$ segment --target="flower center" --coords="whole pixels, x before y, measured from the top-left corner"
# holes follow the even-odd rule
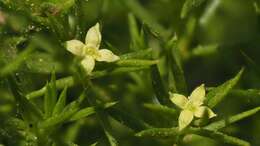
[[[185,105],[185,109],[186,109],[192,112],[196,112],[195,111],[197,107],[193,104],[191,103],[193,102],[189,102]]]
[[[97,49],[85,46],[84,47],[83,49],[84,53],[83,51],[84,55],[88,55],[94,57],[92,58],[96,58],[100,56]]]

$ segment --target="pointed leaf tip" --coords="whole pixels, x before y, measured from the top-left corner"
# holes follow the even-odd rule
[[[207,99],[207,105],[211,108],[213,108],[214,107],[224,99],[231,89],[233,89],[240,79],[244,71],[244,67],[242,67],[240,71],[239,71],[235,77],[227,81],[221,85],[217,87],[212,90],[206,95]]]

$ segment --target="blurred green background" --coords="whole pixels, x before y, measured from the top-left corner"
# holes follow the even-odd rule
[[[138,29],[143,31],[145,42],[144,49],[151,48],[153,58],[161,60],[160,71],[166,87],[170,86],[168,82],[167,69],[163,62],[164,61],[162,40],[158,39],[157,31],[164,40],[170,40],[173,36],[177,37],[182,65],[189,93],[197,86],[203,83],[208,87],[218,86],[235,75],[242,66],[247,67],[236,89],[254,89],[254,94],[241,96],[234,93],[227,96],[225,100],[214,109],[220,119],[259,106],[260,100],[260,60],[259,56],[260,52],[260,32],[259,28],[260,0],[134,0],[24,0],[0,0],[0,71],[7,64],[19,58],[20,53],[24,53],[26,57],[20,57],[23,63],[15,66],[15,70],[4,72],[0,80],[0,121],[4,122],[9,116],[16,116],[16,105],[4,75],[13,73],[21,79],[21,86],[25,94],[42,87],[50,78],[51,71],[55,68],[57,79],[73,74],[73,56],[64,48],[64,42],[73,39],[83,40],[88,29],[99,21],[102,29],[102,46],[112,50],[119,55],[136,51],[141,45],[134,45],[129,26],[129,14],[136,16]],[[131,115],[140,120],[156,127],[170,127],[176,125],[174,118],[166,117],[143,108],[143,103],[153,103],[155,94],[151,82],[150,71],[141,71],[133,73],[126,73],[119,75],[99,78],[92,81],[100,89],[103,101],[121,101],[116,107],[125,115]],[[60,139],[69,139],[81,146],[89,145],[97,141],[102,145],[108,145],[104,132],[95,115],[78,121],[64,124],[56,136]],[[146,146],[168,146],[173,145],[172,139],[139,138],[134,136],[136,131],[115,120],[118,111],[108,108],[107,113],[111,114],[112,131],[120,145],[127,146],[141,145]],[[260,118],[259,113],[222,130],[226,133],[248,141],[254,146],[260,145]],[[182,145],[203,146],[221,146],[226,145],[207,138],[197,137],[196,139]],[[72,101],[80,94],[82,87],[74,86],[68,91],[68,101]],[[0,143],[10,146],[10,137],[0,136]]]

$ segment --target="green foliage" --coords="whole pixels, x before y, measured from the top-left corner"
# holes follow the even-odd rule
[[[205,127],[207,129],[212,130],[216,130],[226,127],[228,125],[238,121],[252,115],[257,113],[260,109],[259,107],[255,107],[257,108],[252,109],[236,115],[229,117],[226,119],[225,119],[218,121],[212,123]]]
[[[152,83],[153,87],[154,90],[158,100],[162,103],[160,104],[165,104],[169,103],[169,99],[167,91],[165,89],[164,85],[163,85],[161,77],[157,66],[155,65],[154,64],[151,68]]]
[[[243,67],[240,71],[235,77],[221,85],[217,87],[210,91],[207,95],[208,101],[207,101],[208,106],[212,108],[213,107],[217,105],[218,103],[222,101],[231,89],[236,85],[240,78],[244,70]]]
[[[25,135],[29,135],[28,128],[36,127],[31,131],[34,136],[39,138],[39,140],[35,141],[38,145],[42,145],[44,143],[50,145],[56,143],[54,139],[50,138],[52,131],[56,130],[63,124],[70,121],[74,121],[80,119],[82,119],[90,115],[95,113],[95,107],[89,107],[82,109],[80,107],[86,96],[85,92],[82,93],[78,99],[66,105],[67,88],[64,88],[57,101],[57,95],[55,71],[54,73],[53,71],[50,83],[47,83],[43,103],[43,109],[41,109],[39,105],[38,108],[33,102],[28,100],[22,93],[22,92],[19,88],[18,82],[16,81],[14,77],[10,77],[9,80],[12,92],[14,96],[18,106],[18,113],[22,115],[22,119],[17,119],[21,124],[18,123],[15,125],[20,126],[22,123]],[[116,104],[114,103],[109,103],[105,105],[101,108],[108,108]]]
[[[196,146],[200,145],[215,146],[221,145],[255,146],[259,145],[259,132],[260,128],[259,119],[260,104],[259,49],[259,0],[149,0],[31,0],[0,0],[0,7],[0,142],[0,146],[73,146],[80,145],[100,146],[107,145],[116,146],[120,145],[129,146],[135,145],[150,146]],[[96,23],[100,23],[101,40],[100,48],[105,48],[111,51],[121,59],[112,62],[100,61],[95,62],[95,69],[87,75],[81,62],[81,56],[76,57],[67,50],[67,40],[79,40],[84,43],[87,31]],[[217,116],[209,119],[203,112],[201,117],[196,115],[192,106],[186,106],[193,110],[194,118],[187,127],[182,130],[178,127],[181,113],[183,109],[177,108],[169,99],[169,92],[186,96],[196,87],[202,84],[206,85],[206,99],[200,107],[209,106]]]
[[[167,33],[165,29],[148,13],[140,4],[137,0],[127,1],[129,0],[121,0],[121,1],[126,8],[130,10],[134,14],[147,25],[149,26],[147,27],[151,28],[151,31],[157,35],[161,37],[167,37],[168,34]]]
[[[207,0],[186,0],[184,4],[183,5],[181,12],[181,18],[185,18],[192,10],[193,9],[197,8],[198,7],[204,2]]]
[[[169,78],[170,78],[169,82],[172,82],[172,87],[170,90],[170,91],[175,92],[187,94],[187,90],[185,78],[181,63],[181,59],[179,50],[177,41],[176,41],[174,37],[173,39],[169,41],[166,47],[168,47],[166,52],[167,58],[168,66],[170,69],[169,74]]]

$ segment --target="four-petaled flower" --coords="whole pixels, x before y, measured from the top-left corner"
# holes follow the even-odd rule
[[[85,44],[78,40],[71,40],[66,42],[66,46],[67,50],[71,52],[73,54],[82,58],[81,64],[87,73],[88,74],[89,74],[93,71],[95,64],[95,60],[98,61],[113,62],[119,60],[119,58],[118,56],[113,54],[112,51],[111,51],[107,49],[99,49],[101,41],[101,34],[99,28],[99,23],[97,23],[97,24],[89,29],[86,35],[85,40]]]
[[[202,106],[205,99],[205,91],[204,84],[202,84],[194,90],[188,98],[187,98],[183,95],[172,93],[170,93],[170,100],[176,105],[183,110],[181,112],[178,119],[179,129],[181,130],[188,126],[192,121],[194,117],[201,118],[205,116],[209,116],[207,117],[210,118],[217,116],[216,115],[210,108],[206,106]]]

